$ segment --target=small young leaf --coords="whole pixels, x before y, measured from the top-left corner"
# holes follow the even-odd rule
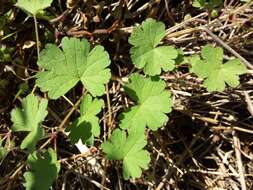
[[[36,75],[37,78],[36,83],[41,89],[43,92],[48,91],[49,98],[56,99],[63,95],[76,85],[78,81],[82,80],[81,81],[87,90],[94,96],[100,96],[104,94],[104,84],[109,83],[110,75],[110,69],[106,68],[110,63],[109,55],[101,45],[95,46],[90,52],[90,46],[87,40],[85,39],[80,40],[75,38],[70,38],[64,37],[62,41],[62,47],[63,51],[56,46],[52,44],[47,44],[45,49],[41,53],[37,64],[46,70],[39,72]]]
[[[27,12],[32,15],[36,15],[37,14],[42,10],[48,7],[50,7],[51,4],[53,0],[18,0],[18,2],[14,5],[16,6]]]
[[[221,5],[222,4],[222,0],[212,0],[206,1],[208,0],[193,0],[192,6],[198,8],[200,8],[201,9],[206,7],[207,8],[210,10],[211,10]]]
[[[53,182],[57,177],[58,174],[60,170],[60,164],[57,160],[57,156],[53,149],[49,148],[48,150],[41,155],[37,155],[37,152],[34,152],[28,156],[28,158],[27,163],[30,169],[30,171],[24,173],[25,182],[24,186],[26,187],[26,190],[49,190]]]
[[[107,154],[107,158],[111,160],[123,160],[123,176],[125,180],[129,179],[130,177],[134,178],[138,178],[140,177],[142,172],[141,169],[147,169],[150,161],[150,156],[148,152],[148,151],[142,149],[146,146],[147,143],[145,139],[144,133],[142,133],[130,132],[128,137],[126,137],[126,132],[119,129],[116,129],[113,133],[110,139],[106,142],[102,144],[102,148],[105,153]]]
[[[207,89],[210,92],[214,91],[218,91],[220,92],[224,90],[225,88],[225,84],[226,84],[232,87],[235,87],[239,85],[239,75],[244,74],[246,71],[246,67],[237,59],[230,60],[223,64],[223,49],[218,47],[219,48],[215,48],[209,45],[203,47],[201,53],[202,60],[200,57],[196,56],[195,58],[191,59],[192,67],[190,71],[194,73],[199,77],[204,79],[204,85]]]
[[[157,75],[161,73],[161,69],[165,71],[170,71],[174,69],[175,65],[175,60],[177,57],[178,53],[176,49],[170,46],[161,46],[157,47],[160,42],[165,35],[165,25],[161,22],[157,22],[153,19],[150,18],[143,22],[141,26],[135,27],[129,39],[129,43],[133,45],[130,51],[132,60],[134,65],[139,69],[144,68],[145,73],[152,76]]]
[[[80,112],[81,116],[74,121],[74,123],[66,130],[71,132],[69,134],[72,145],[73,144],[77,143],[79,139],[81,139],[84,145],[86,143],[89,144],[93,144],[93,140],[95,136],[96,137],[100,135],[99,119],[96,115],[100,112],[103,106],[104,105],[103,100],[95,99],[92,100],[92,98],[90,95],[86,95],[82,101],[80,105]]]
[[[31,152],[35,150],[35,148],[37,141],[41,139],[43,137],[44,131],[40,124],[44,119],[47,115],[48,112],[46,111],[48,102],[46,99],[43,99],[39,102],[38,98],[32,94],[31,94],[26,97],[22,103],[22,109],[18,108],[13,109],[11,113],[11,119],[13,123],[12,127],[13,131],[28,131],[29,133],[26,137],[22,142],[21,144],[21,148],[23,149],[27,148],[29,152]]]
[[[165,114],[171,112],[172,102],[170,96],[170,92],[165,90],[166,84],[161,80],[158,77],[146,78],[138,74],[133,74],[130,78],[130,83],[125,86],[124,88],[128,96],[134,100],[138,104],[132,107],[125,112],[120,115],[121,122],[120,125],[121,128],[124,129],[144,130],[146,126],[153,130],[157,130],[162,125],[167,122],[168,118]]]

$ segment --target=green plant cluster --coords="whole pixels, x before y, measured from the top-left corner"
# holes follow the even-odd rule
[[[172,110],[173,104],[170,91],[166,87],[166,83],[158,76],[163,72],[170,72],[177,68],[176,61],[178,57],[183,55],[173,46],[162,45],[162,41],[166,34],[165,25],[152,19],[147,19],[140,25],[135,27],[128,41],[132,46],[130,51],[132,63],[140,72],[131,74],[128,78],[128,82],[124,86],[124,93],[136,104],[124,110],[118,117],[119,127],[113,131],[108,140],[102,143],[101,147],[108,160],[120,160],[123,164],[123,175],[124,179],[140,177],[143,169],[147,169],[151,159],[149,153],[145,148],[147,144],[147,132],[157,130],[168,122],[168,115]],[[105,105],[101,97],[105,92],[105,85],[109,83],[111,76],[109,56],[103,46],[99,45],[92,47],[86,39],[82,39],[63,37],[60,48],[53,44],[47,44],[40,53],[37,64],[41,69],[36,75],[36,84],[42,92],[47,92],[49,99],[54,100],[63,96],[69,91],[80,81],[86,93],[83,98],[80,105],[80,114],[67,129],[71,143],[75,144],[80,140],[84,143],[91,145],[94,143],[94,139],[100,137],[99,114]],[[57,153],[52,149],[42,150],[36,150],[37,142],[45,137],[45,133],[42,123],[47,115],[48,100],[39,98],[33,94],[29,94],[22,102],[22,108],[16,108],[11,111],[12,131],[24,131],[28,133],[21,143],[20,148],[25,149],[30,153],[27,160],[29,170],[24,175],[26,189],[49,189],[60,170],[60,164],[57,160]],[[202,48],[201,55],[194,55],[190,58],[189,71],[203,80],[203,85],[209,92],[216,91],[223,91],[226,86],[235,87],[239,86],[239,75],[244,74],[246,70],[245,66],[236,58],[223,63],[223,48],[217,48],[207,45]],[[32,9],[28,0],[19,0],[17,5],[30,14],[34,15],[50,5],[52,1],[39,1]],[[6,154],[5,147],[0,146],[0,156],[2,157]],[[0,145],[4,141],[0,139]]]
[[[206,8],[210,10],[211,10],[221,5],[222,4],[222,0],[193,0],[192,6],[198,8],[203,9],[201,8]]]

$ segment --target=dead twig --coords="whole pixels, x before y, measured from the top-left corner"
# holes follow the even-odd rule
[[[241,157],[240,145],[240,141],[235,131],[233,131],[233,135],[234,147],[236,158],[238,170],[239,176],[239,180],[241,185],[241,189],[243,190],[247,190],[246,182],[245,180],[244,173],[244,169]]]
[[[224,42],[210,30],[206,27],[204,26],[200,26],[199,29],[201,29],[209,34],[212,38],[226,49],[231,52],[234,56],[241,60],[245,65],[246,66],[251,69],[253,69],[253,65],[251,64],[244,58],[228,45]]]
[[[245,100],[247,104],[247,108],[250,114],[253,116],[253,105],[251,101],[251,99],[247,91],[243,91],[245,98]]]

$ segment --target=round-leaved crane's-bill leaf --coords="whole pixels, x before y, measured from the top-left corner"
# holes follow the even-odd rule
[[[199,77],[203,79],[204,79],[204,87],[206,87],[209,92],[216,91],[222,92],[225,88],[226,84],[231,87],[236,87],[240,84],[239,81],[239,75],[246,73],[247,69],[246,69],[245,65],[242,64],[239,59],[234,59],[230,60],[223,64],[223,52],[222,48],[215,48],[210,45],[207,45],[202,48],[201,54],[202,60],[200,57],[196,56],[192,57],[191,62],[192,67],[190,71],[194,73]]]
[[[36,14],[37,14],[42,10],[48,7],[50,7],[51,4],[53,0],[18,0],[16,4],[14,5],[20,8],[29,14],[36,16]]]
[[[110,61],[108,53],[104,50],[103,46],[97,45],[90,52],[90,46],[87,40],[85,39],[80,40],[76,38],[72,38],[64,37],[62,41],[62,50],[53,44],[47,44],[45,48],[41,53],[38,60],[38,65],[41,66],[44,70],[37,73],[36,76],[37,78],[36,83],[40,88],[44,92],[48,92],[49,97],[52,99],[56,99],[68,92],[72,88],[80,81],[81,81],[85,88],[94,96],[99,96],[104,95],[105,89],[104,85],[109,82],[111,76],[109,68],[106,68],[110,65]]]
[[[54,150],[50,148],[49,149],[45,151],[42,155],[37,153],[36,151],[29,155],[28,158],[27,163],[29,167],[29,171],[25,172],[24,175],[25,181],[24,185],[26,188],[26,190],[47,190],[51,187],[53,182],[57,177],[58,174],[60,170],[60,164],[57,160],[57,156]]]
[[[144,130],[146,126],[153,130],[157,130],[160,127],[167,122],[168,118],[166,114],[171,112],[172,104],[171,95],[169,91],[165,89],[166,85],[164,81],[163,81],[157,77],[152,77],[146,78],[139,74],[133,74],[129,79],[131,82],[124,87],[126,93],[130,98],[136,102],[135,106],[131,107],[125,112],[120,115],[120,126],[122,129],[135,130]]]
[[[150,161],[150,156],[147,150],[142,149],[146,146],[147,142],[145,138],[144,132],[130,131],[128,137],[126,136],[126,132],[119,129],[116,129],[113,133],[109,140],[103,143],[102,146],[103,152],[105,152],[108,159],[113,160],[122,160],[123,162],[123,176],[125,180],[129,179],[130,177],[134,178],[138,178],[140,177],[142,173],[142,169],[147,169]]]
[[[167,72],[173,70],[175,66],[175,60],[178,55],[178,51],[174,47],[170,46],[158,46],[158,45],[166,33],[165,26],[162,22],[158,22],[153,19],[149,18],[142,23],[142,25],[135,27],[129,39],[129,43],[133,46],[130,51],[133,64],[138,68],[144,70],[144,73],[152,76],[159,75],[162,70]]]
[[[74,144],[81,140],[83,144],[88,144],[93,145],[94,137],[98,137],[100,134],[99,119],[97,115],[101,110],[104,104],[103,100],[95,98],[93,100],[90,95],[86,95],[83,99],[80,105],[80,117],[77,118],[70,127],[66,129],[71,133],[69,134],[71,143]]]
[[[43,137],[44,133],[44,131],[40,123],[44,120],[48,113],[47,111],[47,107],[48,101],[45,99],[39,100],[35,95],[31,94],[30,93],[22,102],[22,108],[16,108],[12,110],[11,115],[11,120],[13,123],[12,130],[15,131],[24,131],[29,132],[28,134],[22,142],[21,144],[21,148],[24,149],[28,149],[29,152],[33,152],[35,149],[38,140],[39,140]]]

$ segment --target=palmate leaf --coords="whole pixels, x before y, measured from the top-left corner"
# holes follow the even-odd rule
[[[49,148],[48,150],[41,155],[38,155],[37,152],[34,152],[28,156],[28,158],[27,163],[30,169],[26,172],[24,174],[25,182],[24,186],[26,187],[26,190],[49,190],[53,182],[56,178],[60,170],[60,164],[57,160],[57,156],[53,149]]]
[[[47,106],[48,102],[46,99],[42,99],[40,102],[37,97],[32,94],[30,94],[23,100],[22,105],[22,109],[18,108],[13,109],[11,113],[11,119],[13,123],[12,130],[15,131],[25,131],[29,132],[29,133],[22,142],[21,144],[21,148],[23,149],[27,148],[29,152],[31,152],[35,150],[35,148],[37,141],[41,139],[43,137],[44,131],[40,124],[44,119],[47,115]]]
[[[120,115],[120,126],[122,129],[135,130],[140,130],[144,131],[146,126],[153,130],[157,130],[162,125],[167,122],[168,118],[166,115],[167,113],[171,112],[172,102],[170,96],[171,96],[169,91],[165,90],[166,85],[164,81],[160,80],[158,77],[146,78],[138,74],[133,74],[130,78],[130,83],[125,86],[124,88],[128,96],[135,101],[137,105],[130,108],[125,112]]]
[[[50,7],[51,4],[53,0],[18,0],[16,4],[14,5],[16,6],[27,12],[32,15],[36,15],[38,13],[42,10],[48,7]]]
[[[44,92],[48,91],[48,94],[51,99],[56,99],[63,95],[76,85],[80,80],[87,90],[94,96],[100,96],[104,94],[104,86],[109,80],[111,75],[110,70],[105,67],[109,66],[110,62],[109,56],[102,46],[99,45],[95,46],[90,52],[90,46],[87,40],[85,39],[80,40],[76,38],[70,38],[64,37],[62,41],[62,50],[55,45],[51,44],[47,44],[45,49],[41,53],[37,64],[46,70],[39,72],[36,75],[37,78],[36,83]]]
[[[93,144],[94,138],[100,135],[99,119],[96,115],[100,112],[104,104],[103,100],[101,99],[92,99],[91,95],[86,95],[82,101],[80,105],[80,112],[81,116],[74,121],[72,125],[68,128],[67,127],[67,131],[70,131],[70,135],[69,133],[71,143],[73,144],[77,143],[79,139],[81,139],[83,144],[87,143],[88,144]]]
[[[113,160],[123,160],[123,176],[125,180],[129,179],[130,177],[134,178],[138,178],[141,176],[142,170],[140,169],[147,169],[150,161],[150,157],[149,152],[143,149],[146,145],[147,143],[145,139],[144,133],[133,132],[133,131],[129,133],[128,137],[126,136],[126,132],[119,129],[116,129],[113,133],[110,139],[102,144],[102,149],[104,150],[102,151],[106,153],[108,159]]]
[[[150,18],[143,22],[141,26],[135,27],[129,39],[129,43],[133,45],[130,51],[132,60],[134,65],[139,69],[144,68],[144,73],[152,76],[160,74],[162,70],[166,71],[170,71],[174,69],[175,65],[175,60],[177,57],[178,53],[176,49],[170,46],[161,46],[157,47],[160,42],[165,35],[165,25],[161,22],[157,22],[153,19]]]
[[[201,54],[202,60],[200,57],[196,56],[193,58],[191,60],[192,67],[190,71],[194,73],[199,77],[204,79],[204,85],[207,89],[210,92],[214,91],[218,91],[220,92],[224,90],[227,83],[230,87],[235,87],[239,85],[239,75],[243,74],[246,72],[246,68],[238,59],[234,59],[227,61],[224,65],[223,62],[223,49],[218,47],[219,48],[215,48],[209,45],[208,45],[202,48]]]

